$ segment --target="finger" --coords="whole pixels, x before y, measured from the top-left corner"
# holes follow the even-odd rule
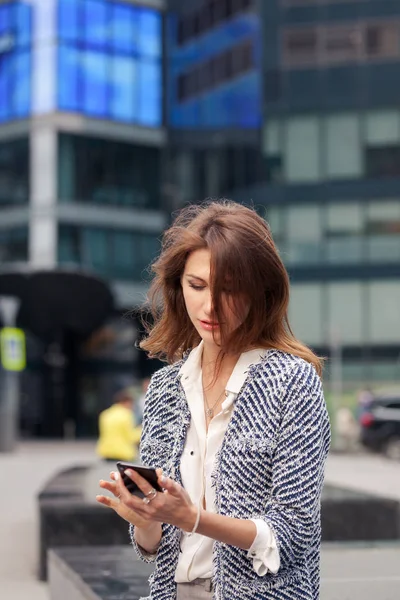
[[[110,473],[110,478],[116,482],[119,481],[120,477],[120,474],[118,472],[112,471]]]
[[[113,477],[116,481],[115,485],[116,485],[115,495],[127,506],[136,512],[140,512],[144,507],[142,500],[131,494],[131,493],[126,487],[123,479],[118,472],[114,472]]]
[[[116,483],[111,482],[104,480],[100,480],[99,482],[99,486],[104,489],[105,489],[110,492],[115,496],[118,496],[119,494],[118,492]]]
[[[114,510],[118,507],[119,502],[120,501],[115,498],[110,497],[101,495],[97,495],[96,498],[97,502]]]
[[[132,480],[145,495],[149,493],[150,493],[153,488],[153,486],[145,479],[141,476],[135,471],[128,469],[129,470],[125,471],[126,475]]]
[[[123,488],[126,488],[124,480],[121,476],[119,472],[111,472],[110,474],[110,478],[115,482],[116,488],[117,489],[119,490],[119,494]]]
[[[117,495],[122,495],[125,491],[129,496],[129,492],[126,487],[123,479],[118,472],[112,472],[111,471],[110,476],[115,482],[116,489],[117,493]]]
[[[162,480],[163,475],[163,471],[161,468],[157,468],[156,471],[158,484],[159,484],[163,492],[164,493],[168,493],[166,489],[163,486],[163,478]]]
[[[159,480],[159,485],[168,493],[176,497],[181,495],[181,486],[176,482],[172,479],[165,476],[160,476],[158,482]]]

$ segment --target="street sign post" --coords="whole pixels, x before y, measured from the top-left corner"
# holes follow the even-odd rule
[[[10,327],[5,327],[0,330],[0,352],[1,364],[4,370],[19,372],[24,370],[26,366],[26,349],[25,334],[21,329]]]
[[[0,317],[4,325],[0,332],[0,453],[7,452],[12,452],[15,448],[18,436],[19,398],[19,372],[25,368],[26,360],[25,335],[23,331],[15,327],[17,313],[20,303],[18,298],[6,296],[0,296]]]

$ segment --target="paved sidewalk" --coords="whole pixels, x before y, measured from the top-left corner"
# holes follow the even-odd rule
[[[326,482],[331,484],[369,493],[393,499],[400,500],[400,462],[391,461],[379,455],[364,453],[349,455],[331,453],[328,459],[326,471]]]
[[[2,484],[2,492],[0,496],[0,579],[1,597],[13,600],[48,600],[47,585],[37,581],[37,548],[38,544],[36,495],[50,477],[58,470],[74,464],[87,464],[95,460],[93,443],[52,443],[22,443],[15,454],[0,454],[0,469]]]
[[[3,491],[0,495],[0,581],[1,597],[13,600],[49,600],[47,586],[37,581],[37,512],[36,497],[38,492],[55,472],[71,465],[96,463],[93,443],[50,442],[46,443],[22,443],[16,453],[9,455],[0,454],[0,471]],[[323,578],[321,600],[376,600],[398,600],[400,596],[400,582],[399,571],[400,557],[398,548],[356,549],[335,546],[323,548]],[[326,481],[331,483],[400,499],[400,466],[385,459],[366,455],[353,456],[331,455],[328,461]]]
[[[322,553],[321,586],[321,600],[398,600],[400,596],[400,545],[390,545],[365,548],[359,547],[350,548],[339,544],[331,546],[324,545]]]

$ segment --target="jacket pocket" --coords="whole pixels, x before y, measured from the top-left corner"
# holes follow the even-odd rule
[[[275,448],[275,440],[265,435],[261,436],[252,434],[247,435],[240,435],[234,438],[229,439],[224,445],[220,457],[222,462],[236,466],[242,469],[248,468],[251,472],[253,470],[257,471],[261,468],[263,473],[272,466],[272,460]]]

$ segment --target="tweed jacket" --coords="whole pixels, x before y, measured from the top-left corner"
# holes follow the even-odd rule
[[[260,362],[250,367],[245,382],[236,399],[234,410],[215,461],[212,483],[216,489],[216,509],[219,514],[242,519],[264,519],[275,533],[280,555],[281,567],[276,575],[269,573],[261,577],[257,575],[245,550],[216,541],[213,553],[214,600],[319,600],[321,526],[320,521],[320,503],[325,464],[330,442],[330,427],[320,379],[312,365],[297,357],[280,351],[270,350]],[[140,451],[143,464],[162,468],[166,475],[181,483],[180,462],[191,417],[186,398],[180,382],[179,372],[183,360],[159,370],[152,378],[146,398]],[[179,553],[180,529],[163,523],[161,544],[155,558],[142,554],[134,539],[134,526],[130,527],[132,543],[141,559],[156,564],[150,579],[150,595],[147,600],[176,600],[176,586],[174,579]]]

